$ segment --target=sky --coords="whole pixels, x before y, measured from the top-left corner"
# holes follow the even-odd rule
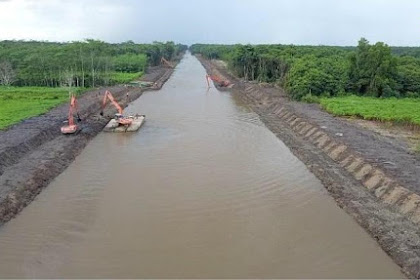
[[[27,40],[71,41],[89,38],[112,42],[119,42],[131,40],[137,43],[149,43],[155,41],[173,41],[190,45],[194,43],[221,43],[228,44],[241,43],[262,44],[333,45],[356,45],[358,40],[363,36],[373,43],[379,41],[395,46],[420,46],[420,0],[0,0],[0,40],[20,39]]]

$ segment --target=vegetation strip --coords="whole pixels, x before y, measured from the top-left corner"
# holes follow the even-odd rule
[[[375,97],[420,97],[420,53],[419,48],[402,47],[390,47],[382,42],[371,44],[363,37],[358,43],[358,47],[320,46],[272,45],[228,45],[196,44],[191,46],[192,54],[200,54],[207,59],[216,59],[225,61],[230,71],[238,77],[251,81],[275,83],[286,89],[292,97],[299,100],[320,96],[336,96],[346,94],[352,94]]]
[[[140,76],[148,67],[161,65],[161,59],[172,60],[186,50],[187,46],[170,42],[163,43],[157,42],[150,44],[137,44],[131,41],[115,44],[108,43],[97,40],[88,39],[81,41],[62,43],[38,41],[0,41],[0,85],[59,87],[77,87],[84,88],[115,85],[128,82]]]
[[[420,98],[410,98],[398,99],[394,98],[386,99],[381,99],[369,97],[349,96],[344,96],[346,97],[324,98],[320,99],[321,106],[328,112],[338,116],[356,116],[368,120],[374,120],[386,122],[392,122],[404,124],[409,124],[420,127]]]

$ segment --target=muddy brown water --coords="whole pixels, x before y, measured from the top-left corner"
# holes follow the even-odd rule
[[[162,90],[146,93],[128,107],[126,111],[147,114],[146,125],[137,134],[112,134],[102,133],[92,140],[79,157],[38,196],[36,200],[11,221],[0,228],[0,277],[22,277],[41,278],[45,277],[154,278],[281,278],[285,277],[326,278],[399,278],[404,277],[394,263],[353,219],[337,206],[318,180],[260,121],[257,116],[228,93],[222,93],[213,88],[207,91],[204,69],[194,56],[187,54]]]

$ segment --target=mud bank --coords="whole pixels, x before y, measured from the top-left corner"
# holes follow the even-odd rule
[[[68,104],[61,105],[42,115],[25,120],[11,127],[5,131],[0,131],[0,225],[6,222],[12,218],[35,198],[35,196],[69,165],[93,137],[99,133],[116,111],[112,106],[107,106],[103,118],[99,115],[104,90],[110,90],[121,106],[125,107],[132,101],[140,97],[145,89],[133,88],[128,88],[121,86],[115,86],[90,91],[85,93],[78,99],[79,111],[82,121],[79,125],[80,131],[74,135],[61,135],[60,128],[67,117],[68,111]],[[159,67],[150,67],[141,80],[154,83],[154,88],[145,90],[155,90],[160,89],[173,72],[173,68]]]
[[[349,214],[368,232],[402,269],[403,273],[412,278],[420,278],[420,198],[418,194],[420,189],[420,162],[418,156],[409,153],[408,148],[398,141],[387,138],[325,113],[315,105],[303,104],[291,101],[282,89],[243,81],[233,76],[220,64],[197,57],[209,73],[231,80],[235,85],[230,91],[239,99],[253,109],[269,129],[290,148],[293,153],[319,178],[341,208]]]

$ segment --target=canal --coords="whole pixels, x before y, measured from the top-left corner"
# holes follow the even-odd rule
[[[289,150],[286,146],[261,123],[258,116],[228,93],[213,88],[207,89],[204,69],[195,57],[187,53],[170,79],[160,91],[146,93],[127,108],[126,112],[146,114],[146,124],[135,134],[101,133],[92,141],[70,166],[47,187],[36,199],[15,218],[0,228],[0,277],[63,278],[323,278],[403,278],[398,267],[354,220],[338,207],[319,181]]]

